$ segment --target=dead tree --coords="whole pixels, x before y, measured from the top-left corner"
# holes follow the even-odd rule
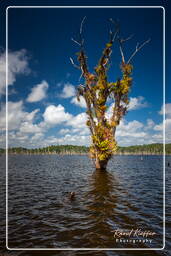
[[[94,69],[93,74],[89,71],[87,63],[87,57],[84,49],[83,26],[85,20],[85,16],[80,24],[79,38],[78,40],[72,39],[72,41],[78,45],[80,49],[77,60],[78,60],[79,65],[75,64],[74,60],[70,58],[72,64],[81,71],[81,76],[84,80],[84,84],[79,85],[77,89],[77,98],[83,97],[86,103],[87,109],[87,121],[86,123],[89,128],[91,135],[92,144],[90,147],[90,155],[94,160],[96,169],[100,169],[105,170],[108,162],[111,157],[117,150],[117,144],[115,138],[116,127],[119,125],[120,121],[127,111],[129,103],[128,94],[130,90],[132,82],[132,76],[133,67],[131,64],[131,60],[142,47],[150,41],[150,39],[141,44],[142,45],[137,44],[136,48],[128,60],[126,62],[123,47],[125,42],[132,38],[132,36],[125,39],[121,39],[119,24],[110,19],[113,28],[109,34],[109,40],[104,49],[98,64]],[[121,55],[121,61],[120,68],[123,76],[115,82],[108,82],[107,72],[109,68],[112,51],[112,47],[115,42],[119,43],[119,47]],[[108,117],[107,112],[107,101],[110,96],[114,101],[111,117]]]

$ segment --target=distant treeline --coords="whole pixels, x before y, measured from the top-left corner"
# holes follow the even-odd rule
[[[42,148],[39,148],[29,149],[21,147],[17,147],[9,148],[8,151],[9,154],[86,154],[89,152],[89,148],[85,146],[64,145],[53,145],[51,146],[46,147]],[[118,147],[116,154],[163,154],[163,144],[157,144],[139,145],[124,147]],[[171,144],[165,144],[166,154],[171,154]],[[0,154],[5,153],[5,149],[0,149]]]
[[[118,148],[118,152],[123,153],[141,154],[163,154],[163,144],[157,143],[154,144],[140,145],[139,145],[124,147],[120,147]],[[165,148],[166,154],[171,154],[171,144],[165,144]]]

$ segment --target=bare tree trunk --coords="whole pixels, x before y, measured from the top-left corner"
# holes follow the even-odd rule
[[[107,167],[108,160],[99,160],[98,156],[95,160],[95,166],[96,170],[102,170],[102,171],[106,170],[106,165]]]

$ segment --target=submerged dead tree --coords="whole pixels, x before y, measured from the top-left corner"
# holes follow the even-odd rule
[[[89,71],[87,63],[87,57],[84,48],[84,39],[82,35],[84,20],[85,22],[85,16],[80,25],[79,40],[71,39],[79,46],[78,61],[79,65],[75,64],[72,58],[70,59],[73,66],[81,70],[81,76],[84,80],[84,84],[79,85],[77,89],[77,99],[80,100],[80,95],[84,98],[87,108],[87,125],[89,128],[91,134],[92,144],[90,147],[90,155],[94,160],[96,169],[100,169],[105,170],[108,162],[112,155],[117,149],[117,144],[115,138],[116,127],[119,125],[120,121],[127,111],[129,102],[128,95],[132,82],[132,74],[133,68],[131,61],[135,55],[144,45],[148,43],[150,39],[139,45],[138,43],[135,50],[126,62],[123,49],[123,44],[133,37],[131,36],[125,39],[121,39],[119,25],[110,18],[111,23],[114,28],[109,34],[110,36],[108,41],[103,51],[97,66],[94,69],[93,74]],[[121,55],[121,62],[120,67],[122,76],[114,82],[108,82],[107,72],[110,66],[110,59],[114,42],[118,42]],[[111,114],[109,117],[107,101],[109,97],[113,99],[114,102],[112,108]]]

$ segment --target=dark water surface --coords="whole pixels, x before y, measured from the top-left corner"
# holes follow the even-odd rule
[[[36,155],[14,155],[9,156],[8,217],[8,246],[11,248],[125,248],[163,248],[163,165],[162,156],[144,156],[142,161],[140,156],[115,156],[110,162],[108,166],[108,172],[101,172],[95,171],[91,161],[87,156],[76,156]],[[123,243],[115,241],[114,234],[115,229],[126,231],[141,229],[142,231],[149,230],[156,233],[150,242],[143,243],[139,242],[134,243],[130,242]],[[115,255],[166,255],[161,251],[151,251],[143,252],[133,251],[125,252],[115,251],[101,252],[77,252],[77,255],[106,255],[110,256]],[[76,255],[76,252],[66,251],[61,252],[51,251],[33,252],[18,252],[14,255]],[[75,200],[71,201],[67,195],[72,191],[76,192]],[[171,162],[171,156],[166,159]],[[5,228],[1,225],[1,231]],[[4,185],[0,188],[4,190]]]

